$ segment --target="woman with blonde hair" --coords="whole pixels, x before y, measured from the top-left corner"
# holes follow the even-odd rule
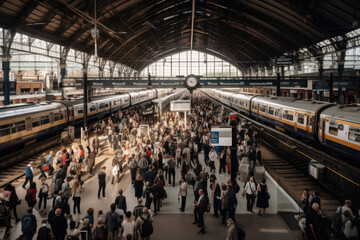
[[[142,197],[144,184],[143,179],[141,175],[142,174],[138,174],[135,181],[134,185],[135,189],[135,196],[137,199]]]
[[[81,199],[80,195],[81,191],[81,185],[78,179],[75,179],[72,186],[72,198],[74,202],[73,208],[73,212],[74,216],[76,213],[76,209],[78,210],[78,214],[81,214],[80,209],[80,205]]]

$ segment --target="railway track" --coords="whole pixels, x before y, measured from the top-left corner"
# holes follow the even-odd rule
[[[345,194],[333,185],[326,183],[321,183],[307,174],[309,161],[300,159],[296,154],[296,147],[292,151],[281,147],[274,142],[277,140],[270,138],[265,139],[263,130],[268,127],[248,117],[238,114],[243,121],[251,122],[254,130],[260,133],[262,157],[266,171],[270,174],[289,195],[301,206],[300,198],[303,192],[304,188],[308,188],[311,191],[317,190],[320,194],[322,214],[331,220],[335,212],[337,207],[343,204]],[[235,110],[211,98],[210,99],[214,102],[233,112],[236,111]],[[287,146],[287,148],[291,148],[293,146]]]

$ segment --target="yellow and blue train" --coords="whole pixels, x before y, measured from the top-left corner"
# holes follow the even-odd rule
[[[360,162],[360,105],[355,104],[349,105],[339,105],[326,102],[296,99],[281,97],[242,93],[235,93],[214,89],[202,89],[203,92],[210,97],[244,114],[266,123],[281,131],[295,135],[312,142],[317,142],[326,148],[350,159]]]
[[[83,108],[83,99],[69,100],[22,104],[0,107],[0,153],[5,154],[10,151],[31,145],[37,141],[45,139],[49,136],[59,133],[68,126],[82,126],[84,113]],[[115,112],[147,101],[162,98],[173,92],[173,89],[153,89],[148,90],[117,95],[98,96],[94,97],[92,101],[88,103],[88,121],[91,122],[98,120],[110,115]]]

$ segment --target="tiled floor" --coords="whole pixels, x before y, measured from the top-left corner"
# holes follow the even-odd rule
[[[181,170],[177,169],[176,174],[176,186],[174,187],[168,185],[165,187],[168,194],[168,198],[164,202],[160,212],[155,218],[154,231],[154,239],[183,239],[225,239],[226,233],[226,227],[220,224],[220,219],[213,218],[212,214],[206,214],[205,221],[207,232],[204,236],[200,236],[196,235],[198,228],[190,223],[193,221],[193,208],[192,203],[194,199],[192,190],[192,186],[188,186],[188,190],[187,205],[184,213],[179,212],[180,204],[177,199],[177,195],[179,187],[178,183]],[[236,213],[236,217],[241,227],[246,231],[248,240],[262,238],[262,240],[269,239],[289,240],[294,238],[289,231],[286,225],[277,213],[277,211],[298,211],[293,202],[288,198],[287,194],[282,192],[270,176],[266,176],[270,194],[271,195],[270,206],[267,210],[268,215],[263,217],[246,212],[246,200],[240,197],[240,192],[237,196],[239,202]],[[96,160],[99,161],[108,158],[104,163],[107,168],[107,176],[108,184],[106,187],[106,193],[107,199],[98,200],[97,196],[98,184],[96,175],[85,182],[81,198],[81,215],[73,215],[74,220],[78,221],[86,215],[86,211],[89,207],[93,207],[96,213],[100,210],[106,212],[110,209],[110,205],[114,200],[117,195],[119,189],[123,189],[127,198],[128,209],[131,211],[136,204],[136,200],[134,194],[134,190],[130,183],[130,175],[127,171],[118,184],[111,185],[110,181],[111,177],[111,160],[113,156],[112,150],[104,149],[103,154]],[[16,239],[21,233],[21,223],[16,224],[13,222],[14,227],[10,231],[10,239]],[[18,207],[18,213],[20,217],[25,213],[27,207],[25,201],[23,200],[21,206]],[[42,219],[47,218],[47,215],[40,215],[36,205],[34,212],[37,218],[39,226]],[[217,174],[220,183],[225,182],[229,176],[224,174],[221,175]],[[21,187],[17,187],[18,194],[21,199],[24,199],[25,193]],[[48,205],[47,212],[49,212],[52,200],[48,200]],[[72,210],[73,201],[70,198],[69,202]],[[238,184],[242,186],[243,182]],[[254,208],[255,213],[258,210]]]

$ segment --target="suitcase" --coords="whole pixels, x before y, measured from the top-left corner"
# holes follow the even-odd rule
[[[239,176],[239,180],[244,183],[248,181],[249,173],[249,164],[247,163],[243,163],[243,161],[240,165],[239,170],[240,175]]]
[[[260,183],[261,181],[265,176],[265,168],[262,166],[255,166],[254,176],[257,183]]]

